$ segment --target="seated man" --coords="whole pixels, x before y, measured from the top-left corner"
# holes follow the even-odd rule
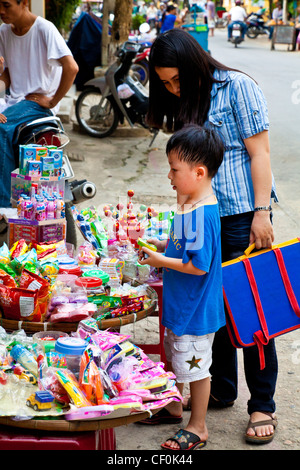
[[[244,22],[247,16],[247,14],[245,10],[241,5],[241,1],[240,0],[236,0],[235,5],[229,12],[229,16],[230,22],[228,25],[228,40],[230,40],[232,36],[233,25],[237,23],[241,25],[242,29],[242,37],[243,39],[247,30],[247,26],[245,22]]]
[[[78,71],[78,67],[65,41],[56,28],[52,23],[31,13],[28,8],[28,0],[0,0],[0,16],[3,23],[0,28],[0,55],[4,57],[5,69],[0,78],[0,87],[9,89],[10,93],[7,97],[6,109],[2,112],[8,121],[0,123],[0,146],[1,150],[0,159],[0,207],[10,207],[10,174],[16,168],[13,148],[15,141],[16,130],[20,124],[57,113],[60,101],[71,87]]]

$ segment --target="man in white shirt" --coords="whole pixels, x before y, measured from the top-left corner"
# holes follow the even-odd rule
[[[272,15],[272,19],[276,21],[281,21],[283,18],[283,11],[282,6],[280,2],[277,2],[276,4],[276,8],[273,10]]]
[[[242,28],[242,37],[244,38],[247,28],[245,21],[247,14],[245,10],[241,5],[241,1],[240,0],[236,0],[235,5],[229,12],[229,16],[230,22],[228,26],[228,39],[229,41],[232,36],[232,31],[234,23],[235,24],[240,24]]]
[[[16,129],[24,122],[55,114],[58,110],[59,103],[70,88],[78,71],[78,67],[70,51],[61,35],[52,23],[31,13],[28,8],[28,0],[0,0],[0,16],[3,23],[0,28],[0,55],[4,57],[5,69],[0,78],[0,84],[10,91],[7,100],[5,114],[7,122],[0,125],[0,145],[1,149],[0,162],[0,207],[10,207],[10,173],[16,168],[14,150]]]

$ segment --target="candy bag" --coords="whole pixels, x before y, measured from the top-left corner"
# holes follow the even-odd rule
[[[14,258],[22,255],[25,254],[28,249],[28,246],[23,238],[13,244],[12,248],[10,250],[10,255],[12,259]]]
[[[32,290],[38,290],[38,302],[40,309],[40,314],[42,319],[46,313],[50,286],[47,280],[36,274],[25,269],[23,269],[20,279],[19,283],[21,288]]]
[[[15,279],[9,274],[5,271],[1,269],[0,270],[0,284],[5,286],[8,287],[17,287],[17,285]]]
[[[38,301],[38,291],[34,291],[21,288],[10,288],[2,285],[0,288],[0,306],[3,312],[4,318],[8,319],[40,322],[41,316]]]
[[[6,264],[10,261],[10,253],[7,244],[4,242],[2,246],[1,248],[0,246],[0,261],[1,263]]]

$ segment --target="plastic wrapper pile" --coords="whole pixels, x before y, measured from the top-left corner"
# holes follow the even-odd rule
[[[9,334],[0,326],[0,416],[12,416],[16,419],[31,419],[37,416],[55,416],[69,421],[113,418],[139,412],[150,412],[164,406],[173,400],[183,400],[175,385],[175,377],[173,373],[165,371],[163,363],[153,361],[138,347],[131,342],[129,336],[121,333],[98,329],[96,321],[91,318],[78,323],[77,331],[70,336],[62,332],[40,332],[30,337],[22,330]]]

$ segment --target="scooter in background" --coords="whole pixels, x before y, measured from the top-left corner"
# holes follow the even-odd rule
[[[130,69],[135,58],[141,51],[144,46],[134,42],[126,41],[115,53],[117,59],[106,71],[105,76],[92,79],[85,83],[85,88],[80,94],[77,99],[75,107],[76,118],[81,129],[93,137],[103,138],[112,134],[116,129],[119,123],[123,123],[125,118],[131,127],[136,123],[149,130],[154,134],[150,144],[151,146],[159,130],[150,129],[145,120],[148,109],[149,103],[148,91],[140,82],[130,75]]]
[[[250,16],[246,19],[246,23],[248,27],[246,33],[248,38],[253,39],[257,38],[260,35],[270,35],[270,28],[266,25],[264,20],[262,16],[256,13],[253,13],[249,15]]]
[[[229,41],[235,45],[235,47],[236,49],[238,45],[244,41],[244,39],[242,35],[242,27],[239,23],[235,23],[234,25],[233,23],[232,36],[229,40]]]

